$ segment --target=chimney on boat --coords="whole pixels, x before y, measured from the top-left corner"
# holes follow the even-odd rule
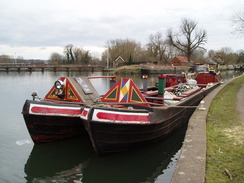
[[[110,89],[113,87],[116,82],[116,77],[111,77],[110,80]]]
[[[142,75],[143,91],[143,92],[147,92],[148,84],[148,75]]]
[[[165,83],[166,77],[166,75],[162,75],[162,74],[158,76],[159,81],[158,82],[158,96],[160,97],[164,97],[164,89],[165,85],[166,81]]]

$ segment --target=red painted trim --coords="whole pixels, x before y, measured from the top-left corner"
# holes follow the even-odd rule
[[[83,110],[81,114],[81,116],[86,117],[88,113],[88,111],[84,110]]]
[[[114,114],[110,113],[98,112],[97,114],[97,118],[106,120],[119,121],[132,121],[145,122],[149,122],[149,118],[148,116],[140,115],[124,114]]]
[[[79,115],[81,113],[80,109],[70,109],[64,108],[66,109],[62,108],[64,109],[59,108],[55,108],[41,107],[33,106],[35,107],[33,107],[30,109],[32,113],[40,113],[55,114],[59,114],[74,115]]]
[[[162,79],[166,78],[166,75],[159,75],[158,78]]]

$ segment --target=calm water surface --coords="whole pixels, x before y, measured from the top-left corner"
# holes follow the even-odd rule
[[[0,72],[0,183],[23,183],[28,182],[43,183],[47,182],[92,183],[137,183],[148,182],[152,183],[169,182],[171,178],[182,143],[184,137],[185,129],[180,130],[171,137],[165,141],[161,141],[129,152],[114,154],[107,156],[100,157],[95,154],[88,138],[89,137],[85,137],[42,145],[34,145],[26,128],[24,120],[21,113],[22,107],[26,99],[31,99],[31,93],[35,91],[42,98],[51,88],[55,80],[62,76],[81,76],[81,73],[53,72],[31,72],[33,73],[25,72]],[[101,94],[107,91],[108,87],[106,80],[100,80],[94,83]],[[240,74],[235,72],[229,72],[224,74],[224,78],[231,78]],[[141,87],[140,77],[133,76],[135,83]],[[85,76],[91,76],[102,75],[102,73],[86,73]],[[155,79],[151,78],[149,83],[153,83]]]

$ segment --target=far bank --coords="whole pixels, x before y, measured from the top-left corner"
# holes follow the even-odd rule
[[[113,72],[116,74],[140,74],[144,75],[155,74],[161,74],[172,73],[176,73],[187,72],[190,68],[190,66],[166,66],[150,64],[146,64],[148,65],[129,65],[123,66],[113,69]]]

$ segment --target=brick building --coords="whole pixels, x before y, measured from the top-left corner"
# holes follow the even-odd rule
[[[173,58],[170,62],[173,66],[187,66],[195,64],[194,63],[194,61],[192,61],[188,62],[188,58],[183,56],[177,56]]]

